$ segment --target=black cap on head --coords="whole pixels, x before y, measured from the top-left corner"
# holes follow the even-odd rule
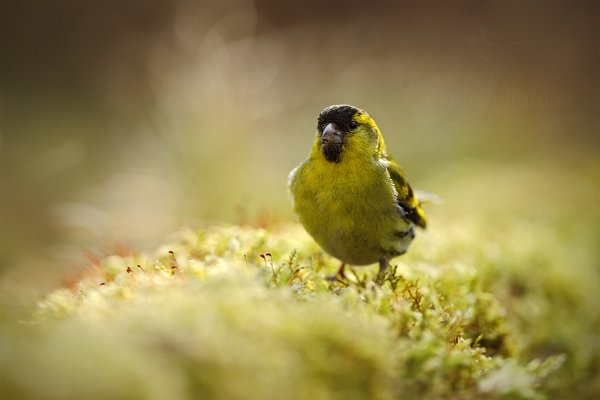
[[[321,112],[318,118],[318,124],[317,129],[320,131],[325,125],[329,123],[333,123],[343,130],[349,129],[349,125],[352,120],[352,117],[359,111],[356,107],[349,105],[334,105],[326,108]]]

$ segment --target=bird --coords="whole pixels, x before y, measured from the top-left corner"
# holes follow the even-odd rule
[[[345,265],[360,266],[379,263],[378,282],[382,283],[391,259],[406,253],[415,236],[416,228],[426,229],[427,221],[421,204],[410,185],[403,170],[387,151],[383,136],[375,121],[366,111],[352,105],[343,104],[327,106],[317,117],[317,128],[308,157],[289,173],[288,183],[293,209],[305,229],[325,252],[342,261],[338,272],[329,279],[345,278]]]

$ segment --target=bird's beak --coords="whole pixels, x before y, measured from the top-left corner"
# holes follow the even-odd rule
[[[333,123],[329,123],[323,130],[322,136],[322,140],[323,144],[342,144],[342,133],[338,127]]]

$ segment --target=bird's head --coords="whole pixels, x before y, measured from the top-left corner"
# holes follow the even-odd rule
[[[339,163],[346,157],[375,157],[385,153],[385,147],[383,138],[375,122],[366,111],[350,105],[333,105],[323,109],[318,118],[317,131],[313,147],[313,152],[320,153],[328,162]]]

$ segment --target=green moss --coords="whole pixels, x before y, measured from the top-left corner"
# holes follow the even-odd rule
[[[336,270],[338,262],[322,253],[299,226],[284,226],[270,231],[236,227],[215,227],[199,231],[183,230],[176,239],[150,254],[106,258],[78,282],[75,288],[56,290],[40,303],[34,316],[25,325],[1,330],[0,390],[12,398],[171,398],[175,399],[334,398],[436,398],[510,398],[535,399],[593,392],[595,387],[576,388],[598,375],[597,341],[594,334],[596,298],[572,289],[575,283],[586,286],[577,269],[565,271],[561,266],[569,259],[563,249],[564,237],[549,235],[544,227],[528,226],[526,232],[514,222],[491,234],[486,226],[474,224],[446,225],[421,235],[407,256],[396,259],[382,286],[374,284],[376,267],[352,268],[345,282],[330,282],[323,278]],[[472,237],[480,237],[477,248],[472,247]],[[580,254],[583,264],[591,260]]]

